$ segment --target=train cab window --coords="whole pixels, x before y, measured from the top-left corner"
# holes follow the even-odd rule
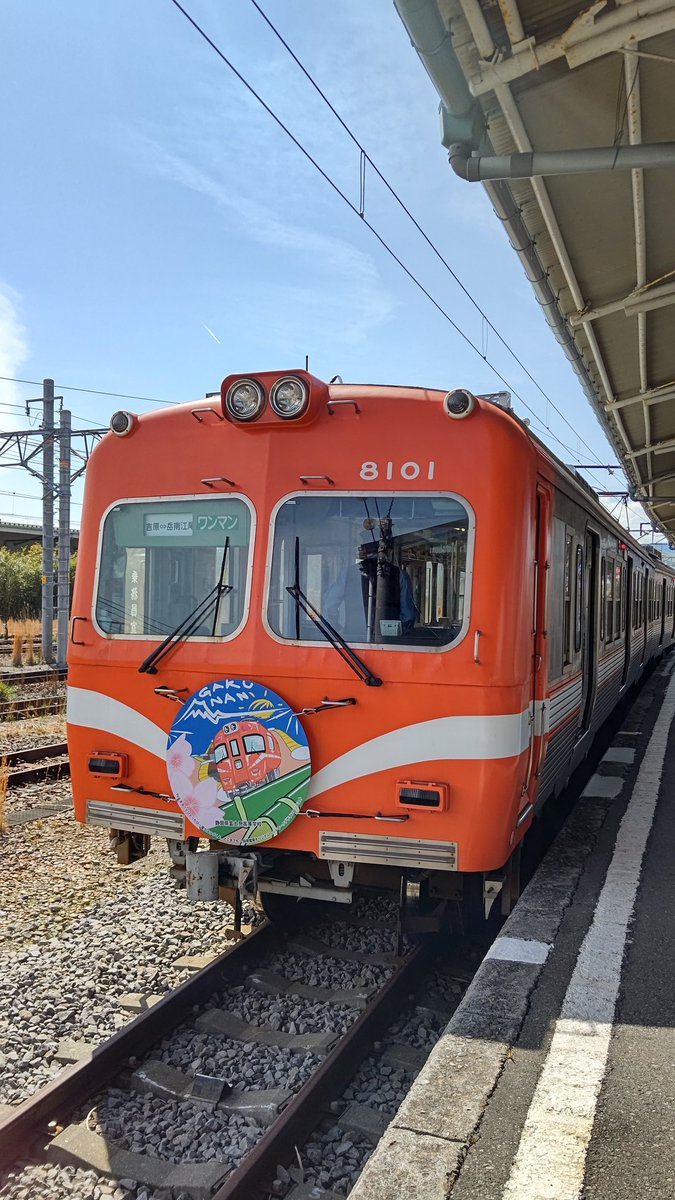
[[[247,754],[258,753],[264,753],[266,749],[264,737],[258,734],[253,735],[246,735],[243,739],[244,747]]]
[[[101,546],[95,614],[97,623],[103,634],[163,638],[182,623],[213,591],[213,601],[205,610],[191,637],[229,637],[235,634],[243,622],[249,574],[249,547],[252,523],[249,505],[238,497],[226,497],[131,501],[116,505],[105,517]],[[219,601],[217,586],[222,580],[223,588]]]
[[[455,641],[468,620],[470,553],[473,520],[464,504],[451,496],[403,494],[330,495],[319,493],[289,499],[281,506],[275,519],[267,618],[272,631],[283,639],[322,643],[323,637],[287,589],[296,585],[316,611],[351,644],[438,650]]]

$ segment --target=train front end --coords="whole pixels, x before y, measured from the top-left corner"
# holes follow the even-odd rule
[[[209,849],[213,896],[258,891],[267,907],[309,897],[348,904],[357,885],[400,890],[402,883],[433,896],[459,896],[469,879],[499,877],[522,835],[533,788],[532,604],[534,457],[526,434],[507,412],[468,393],[326,384],[302,371],[227,377],[220,398],[141,416],[118,412],[89,464],[71,625],[68,719],[76,818],[111,828],[124,861],[144,853],[152,837],[165,837],[179,870],[187,853]]]

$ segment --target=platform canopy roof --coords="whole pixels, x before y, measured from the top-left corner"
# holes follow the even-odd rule
[[[457,174],[481,179],[528,274],[547,319],[578,374],[585,391],[624,466],[634,493],[666,536],[675,543],[675,0],[436,0],[394,0],[398,10],[442,100],[443,140]],[[603,147],[604,155],[570,153]]]

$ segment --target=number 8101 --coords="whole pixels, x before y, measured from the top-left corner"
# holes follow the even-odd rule
[[[381,470],[380,464],[374,461],[363,462],[360,471],[360,478],[367,481],[382,477],[390,481],[396,476],[408,481],[415,480],[421,476],[430,482],[434,479],[435,469],[435,462],[431,461],[422,465],[413,461],[407,461],[399,465],[391,461],[386,462]]]

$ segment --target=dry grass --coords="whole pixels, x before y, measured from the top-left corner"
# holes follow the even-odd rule
[[[16,633],[20,633],[24,638],[29,637],[40,637],[41,633],[41,621],[37,619],[23,619],[19,620],[9,619],[8,624],[9,636],[13,637]],[[56,621],[53,628],[56,634]]]
[[[12,642],[12,665],[17,668],[23,665],[32,666],[43,661],[41,651],[41,636],[42,628],[40,620],[32,618],[19,620],[10,619],[7,624],[9,637]],[[55,621],[53,627],[53,639],[55,645],[57,638],[57,622]]]
[[[13,634],[12,651],[12,655],[11,662],[13,667],[18,667],[22,666],[23,660],[23,636],[21,632],[18,631]]]
[[[65,713],[38,716],[22,720],[20,730],[22,737],[26,739],[25,744],[34,738],[40,739],[47,738],[51,741],[56,742],[65,740],[66,732]],[[0,755],[7,748],[13,748],[16,740],[17,725],[12,722],[0,722]]]

